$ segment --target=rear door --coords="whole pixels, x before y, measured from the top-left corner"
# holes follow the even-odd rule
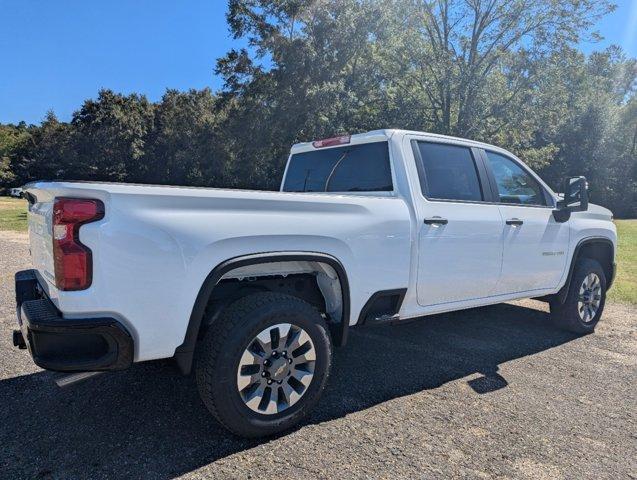
[[[414,195],[416,210],[421,218],[417,218],[419,235],[417,286],[418,302],[421,306],[432,306],[478,299],[492,295],[499,280],[502,257],[502,238],[503,222],[498,205],[493,203],[484,165],[479,150],[460,144],[412,140],[411,145],[420,184],[419,192]]]
[[[492,189],[500,205],[501,214],[505,222],[503,232],[503,253],[502,272],[495,294],[508,294],[553,288],[557,287],[566,266],[569,238],[569,223],[557,223],[551,213],[554,207],[552,198],[526,166],[512,157],[494,151],[484,150],[483,153]]]

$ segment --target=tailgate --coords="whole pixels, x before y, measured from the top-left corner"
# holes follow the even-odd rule
[[[54,267],[52,248],[52,219],[53,197],[40,194],[34,204],[30,202],[28,216],[28,225],[30,248],[31,259],[33,266],[40,274],[45,279],[52,285],[55,285]]]

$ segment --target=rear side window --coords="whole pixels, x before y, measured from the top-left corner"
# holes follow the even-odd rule
[[[287,192],[362,192],[389,191],[393,190],[392,180],[387,142],[376,142],[300,153],[291,156],[283,188]]]
[[[472,201],[483,201],[483,196],[477,170],[470,148],[460,146],[425,142],[417,142],[417,153],[416,158],[422,192],[429,199]]]
[[[546,205],[546,202],[543,189],[540,185],[533,177],[514,161],[502,155],[490,151],[486,151],[488,161],[496,181],[500,203],[506,203],[528,205]]]

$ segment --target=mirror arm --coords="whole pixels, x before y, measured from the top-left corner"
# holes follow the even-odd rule
[[[569,207],[560,206],[558,201],[558,203],[557,208],[552,211],[553,216],[556,222],[560,223],[564,223],[570,219],[571,213],[570,209],[567,208]]]

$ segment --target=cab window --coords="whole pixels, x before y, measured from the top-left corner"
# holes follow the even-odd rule
[[[498,191],[499,201],[502,203],[528,205],[546,205],[546,200],[543,189],[536,179],[534,178],[517,163],[503,155],[486,150],[487,160],[495,178]]]
[[[367,192],[392,191],[393,187],[388,147],[388,143],[384,141],[305,152],[292,155],[290,159],[283,190],[287,192]]]
[[[475,162],[470,148],[455,145],[418,141],[417,146],[417,164],[422,193],[427,199],[440,200],[483,201],[483,195]]]

